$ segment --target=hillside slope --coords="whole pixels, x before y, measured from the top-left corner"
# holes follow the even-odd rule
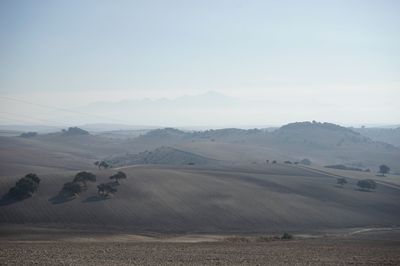
[[[31,198],[19,202],[11,203],[3,202],[0,206],[0,224],[5,225],[10,223],[17,224],[34,224],[38,225],[98,228],[117,228],[140,232],[238,232],[247,233],[251,232],[294,231],[367,226],[391,226],[400,224],[400,190],[398,186],[388,186],[380,183],[377,190],[373,192],[364,192],[355,190],[356,179],[348,178],[349,183],[343,188],[336,188],[336,178],[327,174],[287,165],[270,165],[251,168],[237,168],[227,169],[220,166],[206,169],[201,167],[159,167],[151,166],[135,167],[123,169],[128,175],[128,179],[122,181],[115,196],[104,200],[98,198],[94,184],[89,184],[89,189],[75,199],[68,201],[57,200],[56,196],[63,183],[72,180],[73,172],[43,177],[38,193]],[[16,180],[11,178],[2,178],[0,182],[0,192],[4,194]],[[114,172],[109,169],[95,173],[99,176],[97,183],[109,181],[108,177]]]
[[[114,166],[122,166],[144,164],[153,164],[176,165],[199,165],[216,164],[218,161],[208,158],[192,153],[180,150],[175,148],[169,147],[161,147],[151,151],[146,151],[136,154],[129,154],[114,156],[107,160],[109,162]]]

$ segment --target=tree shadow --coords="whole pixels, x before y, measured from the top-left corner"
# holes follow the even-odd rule
[[[368,190],[359,188],[355,188],[354,190],[362,192],[375,192],[372,190]]]
[[[81,202],[85,203],[88,203],[102,201],[110,199],[110,197],[105,197],[98,195],[95,195],[91,196],[87,198],[83,201]]]
[[[55,196],[54,196],[47,201],[49,201],[53,204],[60,204],[68,202],[73,200],[74,198],[75,200],[75,196],[68,195],[61,193],[60,193]]]
[[[16,198],[11,196],[7,193],[8,194],[3,195],[1,199],[0,200],[0,206],[10,205],[22,200],[26,198],[18,199]]]

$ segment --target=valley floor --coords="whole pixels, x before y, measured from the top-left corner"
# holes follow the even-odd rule
[[[274,240],[257,236],[174,236],[170,237],[162,236],[106,235],[84,234],[46,233],[42,235],[35,233],[34,235],[2,234],[0,241],[0,265],[400,265],[400,230],[391,230],[365,231],[361,230],[354,233],[333,234],[310,237],[300,236],[292,240]]]

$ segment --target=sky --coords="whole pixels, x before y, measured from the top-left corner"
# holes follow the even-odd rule
[[[87,0],[83,1],[3,0],[0,4],[0,124],[8,124],[61,122],[65,124],[101,122],[106,117],[112,122],[169,126],[200,125],[277,125],[296,121],[317,120],[349,125],[374,124],[400,124],[400,1],[393,0],[281,1],[226,0],[200,1],[115,1]],[[168,99],[172,102],[185,96],[198,97],[201,104],[202,95],[211,91],[233,99],[241,103],[233,105],[223,104],[210,110],[204,101],[204,108],[193,109],[187,104],[172,112],[170,107],[125,109],[123,113],[88,108],[92,103],[101,102],[113,103],[130,100],[151,99],[156,102],[160,99]],[[71,111],[85,112],[84,116]]]

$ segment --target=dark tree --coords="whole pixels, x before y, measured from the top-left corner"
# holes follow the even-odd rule
[[[357,182],[357,186],[358,186],[363,190],[367,190],[367,191],[371,190],[376,189],[377,185],[375,181],[370,179],[363,179],[365,180],[360,180]]]
[[[278,161],[274,160],[273,159],[272,164],[276,164],[277,162]]]
[[[385,176],[385,174],[389,173],[390,169],[388,166],[383,164],[384,165],[380,165],[379,168],[379,173],[383,174],[381,175],[384,176]]]
[[[94,164],[96,166],[99,168],[101,168],[99,166],[100,162],[99,161],[95,161]]]
[[[342,177],[344,178],[338,178],[337,180],[337,184],[341,186],[342,186],[348,183],[346,179],[347,178]]]
[[[114,179],[116,183],[119,183],[119,180],[122,179],[126,179],[127,177],[127,176],[124,172],[120,171],[117,172],[117,173],[111,176],[110,175],[110,179]]]
[[[32,196],[33,193],[37,191],[40,182],[40,178],[35,174],[27,174],[26,176],[20,179],[16,182],[15,186],[10,189],[8,195],[14,198],[21,199],[26,198]]]
[[[93,174],[92,173],[83,171],[76,174],[74,179],[73,182],[81,182],[86,188],[87,182],[96,182],[96,176]]]
[[[64,184],[62,190],[63,193],[71,195],[76,195],[80,193],[81,191],[81,185],[80,187],[79,183],[73,182],[68,182]]]
[[[292,164],[292,162],[290,161],[286,161],[283,163],[288,164]]]

